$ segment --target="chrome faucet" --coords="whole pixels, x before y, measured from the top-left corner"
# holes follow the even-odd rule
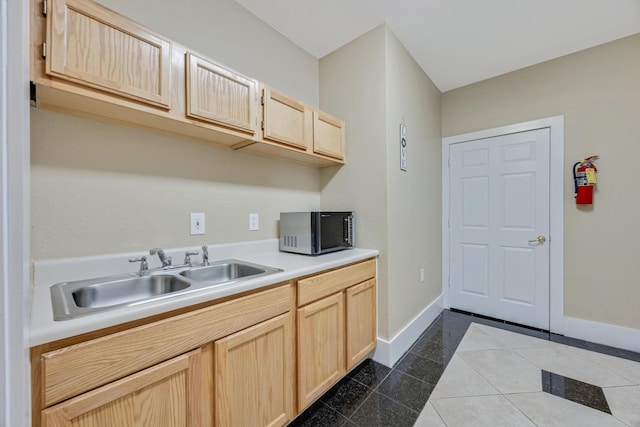
[[[203,253],[202,260],[202,264],[206,266],[210,265],[209,264],[208,248],[207,245],[203,245],[202,248]]]
[[[131,263],[138,262],[140,262],[140,268],[138,273],[141,277],[145,274],[148,269],[147,257],[146,256],[142,256],[140,257],[127,260]]]
[[[197,251],[193,252],[187,251],[185,253],[184,264],[189,266],[190,268],[191,266],[191,256],[193,255],[197,255],[200,253]]]
[[[158,248],[154,248],[149,250],[149,254],[151,255],[155,255],[157,254],[161,262],[162,266],[162,268],[166,268],[171,266],[172,264],[172,258],[166,256],[163,249]]]

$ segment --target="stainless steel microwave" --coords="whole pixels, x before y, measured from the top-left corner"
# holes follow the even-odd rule
[[[347,249],[355,246],[355,217],[353,212],[311,211],[313,212],[288,212],[280,214],[280,232],[279,247],[281,251],[312,255],[317,255]]]

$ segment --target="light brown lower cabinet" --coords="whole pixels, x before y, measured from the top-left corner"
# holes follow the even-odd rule
[[[376,299],[375,286],[376,260],[369,260],[299,280],[297,284],[298,301],[297,318],[298,360],[298,410],[302,411],[345,375],[346,371],[355,366],[367,356],[376,346]]]
[[[375,258],[233,298],[102,330],[31,348],[33,427],[131,427],[284,426],[369,354],[376,344]]]
[[[346,311],[347,315],[346,322],[346,368],[348,370],[355,366],[371,352],[376,347],[377,331],[376,306],[375,279],[371,279],[358,285],[351,287],[346,290]]]
[[[194,397],[201,395],[200,371],[201,351],[195,350],[71,399],[44,410],[42,414],[43,426],[49,427],[140,426],[169,427],[196,426],[201,425],[201,406]]]
[[[298,328],[297,332],[298,346],[298,398],[300,410],[316,400],[326,390],[343,376],[345,372],[344,333],[344,297],[342,293],[338,293],[298,309],[297,314]]]
[[[285,314],[252,327],[215,342],[215,426],[264,426],[275,427],[285,425],[295,414],[294,400],[295,378],[294,349],[292,315]]]

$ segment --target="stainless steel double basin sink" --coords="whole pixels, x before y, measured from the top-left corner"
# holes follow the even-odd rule
[[[100,278],[59,283],[50,287],[51,292],[54,320],[65,320],[125,306],[131,306],[217,286],[221,286],[276,273],[283,270],[238,260],[231,259],[215,262],[204,266],[179,268],[166,270],[158,270],[141,275],[136,273],[124,274]]]

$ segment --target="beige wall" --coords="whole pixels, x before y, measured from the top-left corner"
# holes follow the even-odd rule
[[[442,98],[443,135],[448,136],[546,117],[565,114],[564,245],[564,294],[565,316],[640,329],[639,301],[640,253],[637,240],[640,232],[636,158],[640,158],[640,34],[445,93]],[[577,208],[574,202],[571,168],[576,160],[593,154],[601,155],[594,206]]]
[[[320,60],[320,106],[345,119],[347,132],[347,164],[340,168],[329,168],[321,172],[322,184],[321,202],[324,210],[353,206],[357,215],[357,239],[360,246],[380,249],[378,287],[378,335],[385,339],[391,339],[441,293],[441,241],[440,216],[441,209],[440,160],[440,93],[391,32],[382,25]],[[399,124],[403,119],[408,128],[409,167],[407,172],[399,171]],[[419,283],[419,270],[422,266],[426,271],[427,281]]]
[[[277,224],[280,211],[318,209],[320,205],[320,173],[317,169],[218,148],[192,141],[32,108],[31,221],[31,255],[34,260],[145,250],[154,246],[173,247],[274,238],[278,237]],[[318,61],[252,15],[232,0],[187,0],[176,3],[168,2],[105,0],[104,5],[142,22],[160,33],[238,70],[315,105],[318,99]],[[204,212],[206,216],[206,235],[189,236],[189,216],[190,212]],[[260,213],[260,231],[248,232],[248,213]]]
[[[388,337],[387,272],[388,249],[387,244],[387,209],[385,127],[385,27],[380,26],[330,54],[320,59],[320,106],[346,121],[346,164],[341,167],[329,167],[321,170],[321,207],[326,210],[339,209],[350,209],[356,211],[356,243],[361,247],[378,249],[380,253],[378,264],[378,336]]]
[[[442,293],[441,200],[441,141],[440,92],[391,31],[387,30],[386,45],[386,124],[387,175],[389,282],[389,330],[392,337]],[[407,171],[400,171],[399,125],[402,121],[407,126]],[[425,268],[425,282],[420,282],[419,268]]]

